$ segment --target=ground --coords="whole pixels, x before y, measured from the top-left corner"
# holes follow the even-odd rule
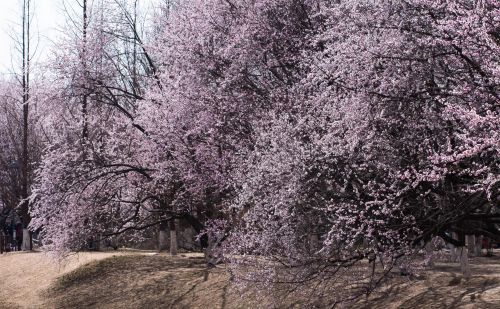
[[[58,263],[51,257],[43,253],[37,252],[28,253],[24,252],[14,252],[6,254],[0,255],[0,308],[8,307],[35,308],[44,308],[45,299],[41,297],[40,292],[47,290],[56,279],[60,275],[71,271],[86,263],[107,258],[117,253],[98,252],[90,253],[81,253],[77,255],[73,255],[62,263]],[[117,254],[125,254],[121,252]]]
[[[464,279],[457,263],[438,263],[430,271],[425,271],[420,279],[414,279],[401,277],[392,284],[386,286],[371,297],[369,308],[385,309],[389,307],[396,308],[465,308],[483,308],[500,309],[500,252],[496,252],[496,256],[471,258],[472,277],[468,280]]]
[[[176,257],[144,251],[107,252],[81,253],[70,258],[63,264],[57,264],[48,256],[42,253],[11,253],[0,256],[0,308],[200,308],[265,308],[269,306],[264,297],[248,291],[242,296],[240,290],[234,288],[223,266],[207,270],[200,254],[183,254]],[[404,277],[396,278],[391,285],[386,286],[368,300],[364,300],[355,306],[361,308],[500,308],[500,251],[497,256],[490,258],[475,258],[471,259],[473,276],[469,281],[461,277],[458,265],[453,263],[440,263],[431,271],[427,271],[419,279]]]

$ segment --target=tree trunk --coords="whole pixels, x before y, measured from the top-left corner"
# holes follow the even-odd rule
[[[32,249],[31,233],[27,228],[23,228],[22,243],[22,250],[25,251],[31,251]]]
[[[482,256],[482,241],[483,237],[481,234],[480,236],[476,236],[475,244],[474,248],[476,257],[477,256]]]
[[[87,86],[88,81],[87,62],[87,30],[88,26],[87,5],[87,0],[83,0],[83,5],[82,7],[83,11],[82,40],[83,42],[81,58],[83,74],[83,82],[82,89],[83,87],[82,110],[82,138],[85,143],[88,136],[88,114],[87,110],[88,106],[88,84]]]
[[[468,252],[470,256],[474,256],[475,254],[475,249],[474,251],[475,246],[475,242],[476,240],[474,235],[467,235],[466,238],[466,245],[468,249]]]
[[[459,257],[459,248],[454,245],[452,245],[452,247],[450,251],[450,256],[451,262],[455,262],[458,261]],[[452,238],[456,240],[458,239],[458,234],[454,232],[452,234]]]
[[[167,233],[167,224],[166,222],[162,222],[159,226],[158,237],[158,251],[161,252],[162,250],[166,250],[168,246],[167,241],[168,238]]]
[[[468,258],[468,250],[466,246],[460,248],[460,264],[462,273],[464,277],[464,278],[469,279],[471,276],[471,270]]]
[[[309,249],[312,254],[313,254],[320,249],[319,239],[318,234],[314,233],[312,233],[308,235],[308,239]]]
[[[175,220],[171,219],[169,223],[170,229],[170,254],[173,256],[177,255],[178,248],[177,239],[177,232],[176,227]]]
[[[28,139],[29,119],[30,79],[29,75],[30,71],[30,0],[23,0],[22,41],[22,86],[23,94],[22,98],[23,106],[23,129],[22,146],[21,169],[21,202],[20,215],[23,225],[22,246],[22,250],[31,250],[32,248],[29,233],[27,229],[31,219],[29,213],[29,201],[28,203],[29,189],[28,179],[29,175],[29,158]],[[26,230],[27,236],[25,236],[24,230]]]
[[[431,240],[425,244],[425,266],[429,267],[430,268],[434,267],[434,252],[432,242],[432,240]]]

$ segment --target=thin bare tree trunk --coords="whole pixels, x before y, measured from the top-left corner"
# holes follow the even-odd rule
[[[137,95],[139,90],[137,76],[137,41],[134,37],[133,44],[132,66],[132,75],[133,93]],[[137,32],[137,0],[134,1],[133,18],[133,26],[134,32]]]
[[[20,214],[23,226],[22,245],[22,250],[32,250],[31,232],[27,229],[30,222],[28,195],[29,197],[29,151],[28,147],[29,127],[29,101],[30,97],[29,86],[30,78],[29,74],[30,70],[30,0],[24,0],[23,3],[22,30],[22,90],[23,94],[22,98],[23,106],[23,127],[22,148],[21,171],[21,209]]]
[[[83,125],[82,132],[82,136],[85,141],[88,137],[88,118],[87,114],[88,104],[88,89],[87,81],[88,83],[87,68],[87,30],[88,26],[87,5],[87,0],[83,0],[83,38],[82,36],[83,44],[82,54],[81,58],[83,71],[83,87],[82,85],[83,90],[82,109],[82,119]]]

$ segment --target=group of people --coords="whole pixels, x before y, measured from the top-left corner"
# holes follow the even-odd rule
[[[6,252],[19,250],[20,252],[23,238],[23,229],[22,224],[19,219],[16,213],[12,211],[8,213],[4,213],[4,218],[0,218],[0,254]]]
[[[16,224],[15,226],[11,226],[5,227],[0,231],[0,253],[12,251],[20,251],[22,243],[22,224]]]

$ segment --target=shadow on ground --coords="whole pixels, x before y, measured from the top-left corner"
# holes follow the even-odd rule
[[[167,255],[123,255],[89,263],[59,278],[46,293],[46,307],[54,308],[187,308],[191,309],[232,308],[271,308],[272,304],[270,299],[248,289],[243,296],[233,285],[226,270],[218,267],[208,270],[202,257],[171,257]],[[395,275],[379,290],[368,298],[352,304],[351,308],[491,308],[500,308],[500,260],[495,258],[491,259],[482,258],[474,261],[472,269],[474,276],[467,281],[461,276],[459,265],[452,263],[440,263],[433,269],[424,273],[422,277],[412,278]],[[282,308],[301,308],[302,297],[292,296]]]
[[[474,258],[472,268],[473,276],[468,280],[463,277],[460,271],[460,266],[455,263],[440,263],[430,271],[425,271],[423,277],[418,280],[407,278],[395,278],[380,291],[371,296],[368,302],[364,301],[360,304],[360,308],[388,308],[388,303],[393,308],[409,309],[418,308],[451,308],[483,308],[500,309],[500,257],[491,257],[489,258]]]
[[[209,275],[203,258],[194,257],[186,258],[173,258],[165,255],[149,256],[119,256],[88,264],[59,278],[46,294],[48,301],[47,306],[58,308],[239,308],[248,308],[249,304],[237,306],[239,297],[235,291],[230,292],[228,276],[223,269],[211,269]],[[232,305],[228,306],[230,300]]]

